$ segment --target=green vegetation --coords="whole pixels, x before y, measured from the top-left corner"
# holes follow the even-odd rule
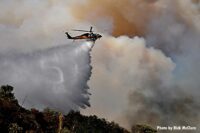
[[[84,116],[79,113],[81,112],[76,112],[72,111],[65,115],[64,116],[60,113],[47,108],[42,112],[39,111],[35,109],[28,110],[20,106],[15,98],[13,92],[12,94],[13,88],[14,87],[7,85],[6,86],[2,86],[0,89],[0,131],[3,133],[59,133],[128,133],[130,132],[121,127],[117,124],[113,122],[109,122],[104,119],[100,119],[95,116]],[[136,126],[132,128],[132,133],[154,133],[155,130],[150,127],[139,125],[141,126]]]

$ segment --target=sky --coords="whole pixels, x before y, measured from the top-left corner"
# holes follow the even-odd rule
[[[86,115],[96,115],[107,120],[116,122],[128,129],[133,125],[139,123],[149,124],[154,127],[157,125],[187,125],[199,127],[200,119],[199,113],[200,109],[199,96],[200,76],[200,58],[199,54],[200,50],[200,15],[200,0],[143,0],[114,0],[48,0],[44,1],[36,0],[1,0],[0,5],[1,10],[0,15],[0,83],[14,85],[17,99],[21,102],[25,99],[24,106],[28,108],[37,108],[41,110],[46,107],[49,107],[65,113],[72,109],[79,110]],[[71,35],[79,35],[79,32],[72,32],[71,29],[82,29],[87,30],[92,25],[95,32],[102,34],[103,37],[95,43],[83,41],[72,41],[67,39],[64,33],[68,30]]]

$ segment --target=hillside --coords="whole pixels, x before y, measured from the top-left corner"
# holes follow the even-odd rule
[[[117,124],[113,122],[109,122],[104,119],[100,119],[96,116],[84,116],[79,113],[81,112],[76,112],[72,111],[67,114],[68,115],[63,115],[60,113],[47,108],[42,112],[39,111],[35,109],[28,110],[20,106],[15,98],[14,94],[12,93],[13,89],[13,87],[8,85],[6,86],[2,86],[0,89],[0,131],[3,133],[8,133],[6,132],[13,133],[23,132],[36,133],[128,133],[130,132],[121,127]],[[150,128],[151,127],[140,126],[138,125],[132,128],[132,132],[145,133],[157,132],[155,130]]]

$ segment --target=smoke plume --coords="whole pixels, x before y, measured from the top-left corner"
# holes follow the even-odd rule
[[[132,114],[138,116],[145,115],[145,113],[140,115],[137,114],[137,110],[140,110],[140,106],[143,106],[144,99],[148,99],[148,97],[153,97],[155,91],[157,91],[155,87],[163,87],[168,85],[171,81],[173,77],[173,70],[175,69],[175,65],[170,58],[166,57],[161,51],[152,47],[151,48],[147,48],[145,39],[137,37],[129,38],[125,36],[122,36],[117,38],[111,37],[104,37],[102,40],[102,45],[97,45],[92,52],[92,56],[96,60],[92,61],[93,69],[93,74],[91,79],[89,83],[90,87],[96,89],[91,91],[92,94],[91,99],[91,103],[92,107],[88,109],[86,112],[98,114],[102,117],[106,117],[110,120],[114,119],[118,121],[123,125],[127,124],[127,120],[122,120],[122,114]],[[143,92],[143,89],[145,89],[145,95],[143,99],[139,99],[135,100],[131,99],[130,102],[136,102],[130,105],[127,99],[129,97],[131,98],[133,94],[131,93]],[[134,123],[132,121],[128,124],[134,124],[144,120],[145,119],[140,118],[134,119]],[[162,93],[166,92],[168,90],[163,90]],[[138,98],[141,95],[137,94]],[[130,108],[126,111],[127,107]],[[135,110],[128,110],[133,109]]]
[[[159,10],[159,13],[156,11],[145,25],[144,38],[132,38],[120,37],[116,38],[104,37],[105,40],[101,42],[101,46],[96,46],[92,53],[93,58],[94,60],[92,64],[94,68],[92,77],[90,81],[90,86],[96,90],[92,91],[91,102],[92,107],[87,110],[82,112],[92,114],[90,113],[98,114],[102,117],[107,116],[105,117],[111,120],[117,120],[121,124],[130,128],[131,125],[139,123],[145,123],[153,126],[162,125],[189,125],[199,127],[199,123],[200,117],[198,113],[200,109],[199,98],[199,66],[199,47],[199,25],[198,21],[199,17],[197,14],[199,14],[199,4],[193,2],[188,0],[183,1],[167,1],[169,2],[161,1],[154,3]],[[117,6],[113,3],[107,5],[99,9],[103,9],[108,6]],[[132,26],[128,25],[129,29],[134,29],[134,23]],[[118,28],[123,30],[124,28],[121,24]],[[130,36],[129,32],[119,34],[122,34]],[[184,8],[187,4],[187,10]],[[135,11],[134,7],[131,11]],[[184,10],[184,14],[180,12]],[[116,26],[114,20],[113,25]],[[186,12],[188,16],[184,15]],[[143,16],[138,15],[139,18]],[[138,47],[144,47],[142,49]],[[138,20],[133,19],[137,22]]]
[[[139,0],[123,0],[125,1],[117,0],[114,1],[110,0],[103,0],[99,1],[89,0],[84,3],[80,4],[76,4],[72,9],[72,12],[75,16],[76,17],[81,20],[85,20],[90,21],[90,23],[98,24],[100,22],[106,19],[108,20],[107,22],[111,21],[112,25],[112,27],[106,27],[109,29],[105,29],[105,23],[104,25],[99,25],[100,28],[106,30],[112,30],[112,35],[116,36],[123,35],[133,36],[136,35],[143,35],[146,30],[145,30],[148,22],[151,16],[158,9],[155,5],[157,0],[147,0],[143,1]]]
[[[15,93],[20,100],[27,95],[27,106],[36,106],[40,107],[49,106],[63,111],[89,106],[88,99],[91,98],[91,107],[81,111],[85,114],[94,114],[107,119],[111,121],[115,120],[124,126],[130,128],[133,124],[144,123],[154,126],[161,125],[188,125],[200,127],[198,126],[200,118],[199,113],[199,88],[200,84],[199,79],[200,58],[199,54],[200,48],[199,0],[133,0],[116,1],[108,0],[95,1],[93,0],[76,0],[72,2],[69,0],[32,1],[28,0],[17,1],[11,0],[2,0],[0,6],[1,10],[0,15],[0,38],[1,42],[0,47],[1,62],[0,66],[1,80],[1,84],[9,83],[17,88]],[[87,82],[91,73],[90,59],[89,52],[91,48],[90,44],[68,43],[65,45],[67,40],[63,33],[68,28],[88,29],[91,25],[102,32],[106,31],[101,40],[96,42],[95,46],[91,52],[93,69],[91,78],[89,82],[91,96],[89,97]]]

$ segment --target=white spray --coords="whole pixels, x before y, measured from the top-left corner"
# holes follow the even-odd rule
[[[91,73],[90,58],[90,51],[93,45],[93,42],[86,42],[81,44],[77,43],[74,43],[48,49],[30,53],[28,54],[16,54],[2,55],[0,59],[1,62],[0,67],[0,84],[9,84],[15,86],[15,94],[17,98],[21,101],[26,95],[27,97],[24,106],[31,108],[33,107],[41,109],[47,107],[53,108],[63,112],[66,112],[72,109],[76,110],[80,108],[85,108],[86,106],[90,106],[89,101],[89,97],[88,88],[87,82],[90,77]]]

